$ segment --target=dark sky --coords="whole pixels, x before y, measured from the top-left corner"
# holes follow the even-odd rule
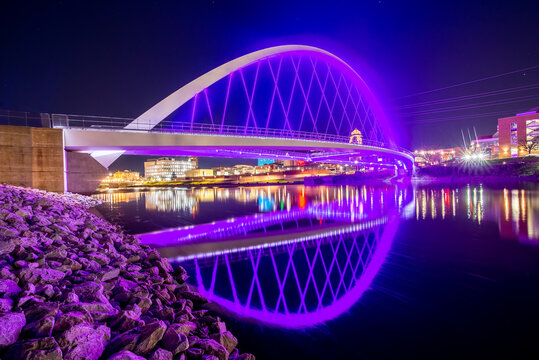
[[[160,100],[194,78],[231,59],[264,47],[289,43],[300,43],[322,47],[338,55],[354,66],[376,92],[394,123],[405,130],[401,143],[413,149],[422,146],[451,146],[461,144],[460,129],[476,129],[479,135],[495,132],[496,118],[526,111],[539,105],[539,1],[228,1],[131,1],[41,2],[3,1],[0,6],[0,109],[130,117],[136,117]],[[426,94],[410,95],[498,75],[510,74]],[[495,97],[485,92],[499,91]],[[436,100],[434,104],[416,104]]]

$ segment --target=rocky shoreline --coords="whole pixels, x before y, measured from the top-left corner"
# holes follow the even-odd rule
[[[0,185],[0,358],[44,360],[62,359],[115,360],[145,359],[160,360],[184,359],[223,360],[255,360],[252,354],[240,354],[237,348],[237,340],[226,328],[225,323],[205,309],[206,299],[185,283],[187,275],[181,266],[173,270],[168,261],[148,246],[140,245],[137,239],[124,233],[121,228],[91,213],[88,209],[98,204],[99,200],[76,194],[58,194],[4,185]]]

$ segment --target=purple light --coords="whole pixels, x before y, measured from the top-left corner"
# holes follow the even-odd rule
[[[371,231],[358,233],[351,245],[346,245],[344,234],[335,234],[329,241],[333,254],[330,264],[326,264],[321,254],[322,239],[314,240],[315,254],[312,260],[306,255],[310,270],[305,284],[300,281],[294,261],[294,256],[298,256],[298,250],[307,255],[305,242],[287,245],[288,260],[283,271],[279,269],[273,248],[267,249],[273,267],[279,292],[277,299],[274,304],[267,304],[263,295],[263,289],[258,272],[263,249],[247,250],[253,272],[246,298],[240,297],[233,281],[233,274],[228,253],[215,257],[210,288],[206,290],[199,260],[195,260],[195,270],[199,291],[210,300],[236,315],[260,321],[267,325],[273,325],[288,328],[300,328],[313,326],[335,318],[349,310],[371,286],[373,280],[387,257],[398,226],[398,216],[392,216],[385,226],[380,237],[376,228]],[[219,257],[223,257],[227,273],[232,287],[233,299],[229,300],[213,292]],[[285,286],[291,281],[296,285],[300,296],[298,307],[290,308],[285,295]],[[309,285],[315,289],[317,305],[312,309],[306,301]],[[252,298],[255,287],[262,302],[260,308],[252,306]],[[357,240],[361,238],[368,242],[369,233],[374,235],[372,247],[364,243],[360,251]],[[317,261],[321,262],[324,271],[323,275],[314,275],[313,270]],[[320,290],[316,284],[315,276],[325,276],[324,287]],[[337,254],[342,248],[347,256],[344,264],[339,263]],[[338,284],[332,284],[330,278],[332,271],[338,271]],[[347,284],[344,274],[351,271],[353,275]],[[351,263],[352,254],[357,254],[357,263]],[[328,295],[331,300],[329,304],[323,304]],[[369,253],[364,262],[362,252]]]
[[[532,111],[521,113],[516,114],[516,116],[530,115],[535,114],[538,112],[534,110],[535,111]]]

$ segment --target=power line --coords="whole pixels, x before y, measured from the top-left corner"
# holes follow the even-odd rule
[[[423,110],[416,110],[415,112],[411,112],[403,114],[403,116],[409,116],[430,114],[457,111],[467,110],[485,107],[489,107],[522,102],[537,99],[539,100],[539,94],[532,94],[534,95],[529,95],[517,97],[509,98],[502,100],[496,100],[490,101],[480,102],[473,104],[461,105],[439,108]]]
[[[447,86],[439,88],[421,92],[411,94],[407,95],[397,98],[397,99],[401,99],[415,96],[420,95],[427,94],[439,91],[471,84],[493,79],[517,73],[535,69],[539,68],[539,65],[533,66],[508,72],[487,77],[479,79],[469,81],[457,84]]]
[[[489,97],[518,92],[528,91],[532,90],[539,89],[539,83],[535,83],[537,84],[533,84],[509,88],[496,90],[485,92],[475,93],[468,95],[446,98],[435,100],[409,104],[403,105],[396,107],[399,109],[405,109],[417,107],[426,107],[439,104],[465,101],[480,98]]]

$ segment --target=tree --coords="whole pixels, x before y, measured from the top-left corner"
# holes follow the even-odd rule
[[[530,155],[532,151],[539,150],[539,135],[537,135],[530,139],[524,139],[519,141],[518,144],[520,148],[528,152]]]
[[[415,156],[421,158],[424,160],[427,165],[431,165],[435,161],[437,157],[435,152],[433,151],[425,151],[423,150],[418,153],[420,154]]]

